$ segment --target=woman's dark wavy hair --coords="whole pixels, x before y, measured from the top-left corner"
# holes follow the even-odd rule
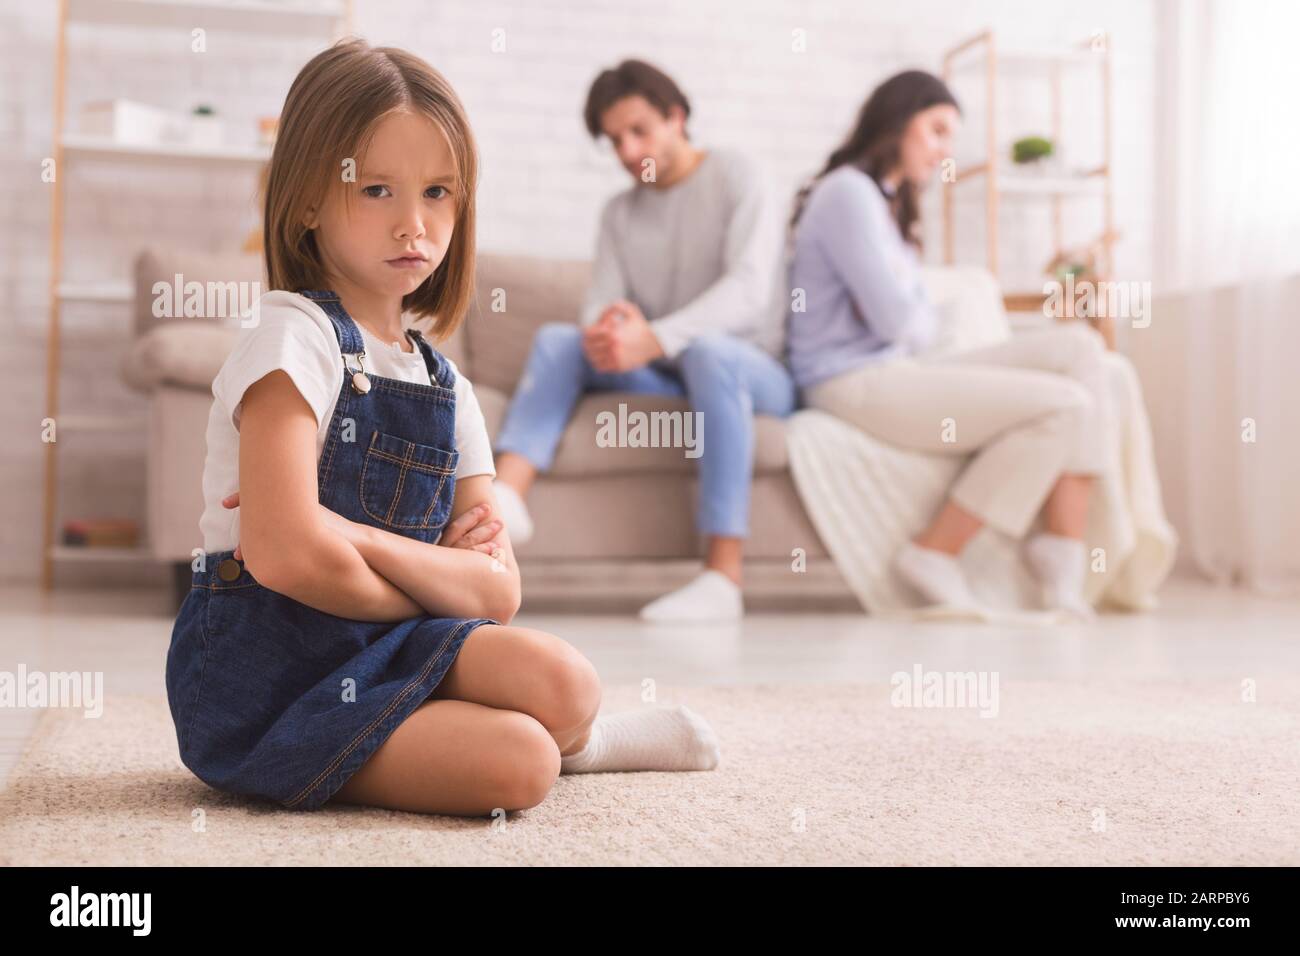
[[[909,70],[895,75],[879,85],[862,106],[853,130],[844,142],[832,153],[819,173],[800,190],[796,198],[790,226],[792,232],[802,213],[812,189],[821,178],[841,166],[850,165],[862,170],[878,184],[899,163],[901,137],[908,123],[916,113],[938,104],[949,104],[960,111],[960,106],[946,84],[939,78],[925,71]],[[921,241],[913,233],[919,214],[917,188],[905,179],[890,199],[891,208],[904,240],[919,247]]]

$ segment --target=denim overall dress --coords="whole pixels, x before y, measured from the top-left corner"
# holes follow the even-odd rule
[[[175,622],[166,663],[167,694],[183,763],[202,781],[224,792],[269,798],[294,811],[316,809],[327,801],[439,684],[471,631],[495,619],[418,616],[398,623],[353,621],[320,611],[263,587],[229,550],[206,555]],[[318,465],[318,502],[348,519],[430,543],[437,541],[450,515],[459,454],[455,449],[455,372],[415,329],[410,331],[429,371],[429,386],[364,373],[362,335],[333,292],[304,291],[329,315],[340,345],[345,376]]]

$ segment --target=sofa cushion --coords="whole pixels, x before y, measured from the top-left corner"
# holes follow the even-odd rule
[[[257,283],[256,287],[248,287],[241,298],[245,300],[258,298],[267,289],[263,259],[260,254],[236,253],[215,254],[191,251],[174,251],[148,246],[137,255],[134,266],[135,294],[135,331],[137,336],[143,336],[155,328],[172,323],[231,324],[238,328],[239,316],[234,311],[228,319],[187,317],[182,314],[181,303],[174,303],[170,315],[154,316],[154,304],[158,294],[153,291],[156,283],[163,283],[170,289],[175,290],[179,274],[182,293],[187,283]]]
[[[602,447],[597,444],[598,414],[609,411],[617,422],[620,402],[626,405],[626,416],[636,412],[689,412],[689,406],[684,398],[609,391],[588,393],[580,399],[561,439],[552,468],[547,474],[552,477],[590,477],[651,472],[689,475],[696,467],[698,458],[687,458],[682,447]],[[778,473],[789,469],[784,420],[772,416],[756,415],[755,420],[755,474]],[[483,412],[489,436],[495,442],[510,399],[500,390],[475,383],[475,394]]]
[[[546,322],[577,323],[584,295],[590,280],[591,266],[589,261],[547,259],[513,255],[481,253],[477,257],[476,280],[476,300],[464,325],[466,337],[465,348],[469,362],[466,373],[476,385],[490,386],[509,395],[513,393],[527,359],[534,334]]]
[[[185,322],[171,322],[160,325],[137,339],[123,358],[119,371],[125,382],[136,390],[148,392],[162,385],[180,386],[209,391],[216,375],[233,348],[240,333],[240,328],[193,320]]]

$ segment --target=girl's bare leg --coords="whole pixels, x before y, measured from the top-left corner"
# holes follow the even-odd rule
[[[426,701],[393,731],[387,740],[335,794],[333,801],[414,812],[485,816],[498,809],[517,810],[535,806],[545,798],[561,770],[559,750],[551,736],[532,716],[458,700]]]
[[[575,753],[584,747],[601,702],[601,686],[594,666],[567,642],[547,632],[519,626],[481,625],[469,635],[449,670],[431,696],[432,699],[454,699],[527,714],[547,730],[562,755]]]

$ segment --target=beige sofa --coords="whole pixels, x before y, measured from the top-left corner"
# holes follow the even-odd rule
[[[552,471],[538,480],[529,501],[537,529],[533,540],[517,549],[523,578],[525,611],[623,611],[685,581],[697,570],[703,542],[694,529],[695,464],[678,449],[597,447],[597,414],[625,402],[630,410],[687,410],[685,400],[610,392],[588,394],[580,401],[560,445]],[[153,285],[182,275],[185,281],[263,281],[260,258],[183,255],[146,250],[136,262],[136,343],[121,367],[126,382],[150,395],[147,523],[152,551],[157,560],[176,563],[178,587],[188,587],[188,563],[202,544],[197,528],[202,506],[201,483],[211,382],[238,334],[238,327],[203,319],[159,320],[152,315]],[[438,345],[473,382],[491,436],[495,436],[527,357],[533,333],[545,322],[575,322],[590,273],[586,262],[484,254],[479,257],[477,305],[454,336]],[[802,507],[789,473],[783,421],[758,415],[750,536],[746,546],[745,599],[749,610],[860,610],[858,603],[831,561]],[[505,311],[493,312],[494,290],[505,290]],[[806,558],[806,571],[791,570],[797,548]]]

